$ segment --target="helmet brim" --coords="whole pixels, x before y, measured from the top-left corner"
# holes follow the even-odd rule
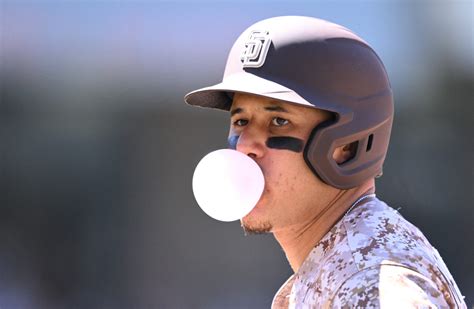
[[[197,106],[226,110],[230,110],[233,94],[237,92],[251,94],[283,101],[291,103],[314,107],[314,105],[308,102],[294,91],[275,82],[263,78],[247,72],[240,72],[227,76],[221,83],[193,91],[185,95],[184,99],[187,104]]]

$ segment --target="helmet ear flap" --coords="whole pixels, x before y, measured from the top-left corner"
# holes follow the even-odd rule
[[[317,125],[311,132],[308,139],[303,152],[303,156],[306,163],[313,173],[323,182],[328,183],[325,179],[321,177],[317,170],[317,165],[321,163],[317,161],[317,156],[314,155],[316,151],[315,147],[316,143],[315,140],[317,139],[316,136],[318,132],[337,123],[338,119],[338,115],[334,113],[332,118],[322,122]],[[329,149],[325,150],[329,154]],[[332,158],[332,153],[331,156]]]
[[[321,123],[313,129],[309,137],[304,150],[303,155],[305,161],[309,167],[317,177],[327,184],[340,189],[349,189],[361,185],[364,181],[378,176],[382,174],[382,165],[386,155],[388,146],[393,117],[391,110],[387,109],[386,113],[374,118],[367,117],[368,113],[361,111],[358,113],[337,114],[336,118]],[[357,146],[354,155],[344,162],[338,164],[333,157],[334,152],[339,146],[351,144]],[[357,117],[365,117],[359,121],[353,120]]]

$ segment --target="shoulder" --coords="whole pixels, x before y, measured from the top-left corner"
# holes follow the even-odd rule
[[[436,262],[434,249],[419,229],[406,220],[396,211],[378,199],[374,199],[356,208],[344,218],[342,223],[346,232],[347,238],[347,244],[350,249],[353,258],[358,270],[360,270],[381,264],[383,261],[388,260],[401,264],[414,269],[425,268],[430,264]]]
[[[357,269],[353,276],[343,284],[345,288],[358,284],[364,286],[365,281],[360,279],[367,275],[367,284],[378,284],[380,293],[390,285],[395,286],[393,297],[401,297],[400,301],[404,300],[400,295],[396,296],[398,292],[402,293],[411,300],[413,296],[418,302],[422,296],[422,303],[430,301],[436,304],[449,303],[450,306],[456,304],[463,304],[462,296],[456,284],[444,262],[438,252],[429,242],[420,230],[402,217],[398,212],[379,200],[375,199],[357,208],[343,219],[343,223],[347,237],[347,244],[350,248],[352,258]],[[391,295],[386,293],[383,297],[390,299]]]
[[[330,302],[332,307],[338,307],[376,308],[383,307],[406,308],[446,308],[451,306],[445,300],[442,293],[438,291],[437,285],[428,278],[417,272],[401,265],[391,264],[383,264],[379,266],[365,269],[355,274],[343,283],[335,293],[333,298]]]
[[[438,304],[442,307],[447,302],[451,305],[463,303],[461,295],[452,277],[437,251],[417,228],[402,217],[398,212],[379,200],[375,199],[357,207],[337,223],[312,251],[296,275],[292,291],[294,303],[315,304],[319,307],[324,307],[333,301],[337,304],[350,304],[356,307],[379,307],[381,297],[385,300],[402,293],[406,299],[400,299],[402,305],[408,302],[412,304]]]

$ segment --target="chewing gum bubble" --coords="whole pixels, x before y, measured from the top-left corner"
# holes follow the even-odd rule
[[[240,152],[229,149],[220,149],[212,152],[205,156],[198,164],[194,172],[192,183],[193,190],[195,198],[198,204],[205,213],[216,220],[227,222],[238,220],[248,214],[255,206],[259,200],[263,192],[264,186],[264,177],[262,171],[255,161],[248,156]]]

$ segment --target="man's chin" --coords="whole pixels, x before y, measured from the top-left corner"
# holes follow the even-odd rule
[[[272,224],[268,220],[265,204],[265,195],[262,195],[256,206],[246,216],[241,219],[241,225],[246,235],[250,235],[270,233],[273,228]]]
[[[273,227],[272,227],[271,223],[267,222],[253,222],[248,218],[244,217],[241,221],[241,225],[246,235],[253,235],[270,233]]]

